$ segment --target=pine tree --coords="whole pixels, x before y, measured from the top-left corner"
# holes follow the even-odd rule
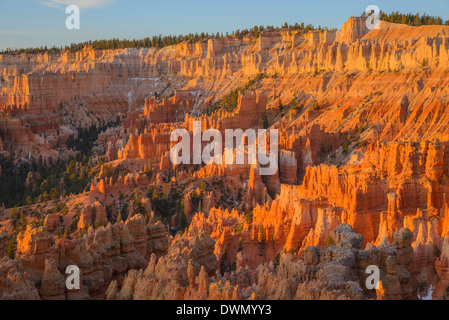
[[[12,216],[13,220],[16,220],[18,217],[18,211],[17,206],[16,204],[12,210]]]
[[[14,259],[15,258],[15,254],[13,245],[11,241],[9,241],[7,245],[7,254],[10,259]]]
[[[293,99],[290,104],[290,106],[292,110],[296,109],[297,105],[297,103],[296,99]]]
[[[263,120],[263,127],[264,129],[268,129],[269,125],[268,119],[266,114],[265,113]]]
[[[258,238],[260,243],[263,244],[265,243],[266,239],[266,234],[264,226],[261,226],[259,230],[259,238]]]
[[[421,26],[422,24],[419,14],[417,13],[415,17],[415,19],[413,25],[416,26]]]
[[[259,29],[256,25],[254,28],[254,34],[255,38],[259,38]]]

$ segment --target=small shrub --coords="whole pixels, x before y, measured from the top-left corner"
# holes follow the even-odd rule
[[[329,235],[326,242],[326,247],[327,247],[331,246],[334,242],[334,241],[330,235]]]

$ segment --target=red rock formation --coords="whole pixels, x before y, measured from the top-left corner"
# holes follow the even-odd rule
[[[146,263],[146,259],[152,254],[163,254],[168,248],[168,241],[166,229],[161,222],[145,224],[145,217],[136,214],[125,223],[113,225],[109,224],[105,227],[101,227],[95,231],[90,227],[87,235],[82,238],[73,240],[63,239],[58,240],[52,247],[52,237],[44,227],[35,229],[28,227],[25,233],[19,233],[16,259],[35,280],[41,280],[40,295],[43,299],[70,299],[75,297],[73,293],[65,292],[65,283],[57,268],[65,268],[69,265],[75,264],[81,269],[83,285],[87,288],[87,297],[97,294],[101,294],[101,290],[108,285],[113,275],[122,273],[129,269],[142,268]]]
[[[207,277],[215,272],[217,265],[217,261],[213,251],[214,244],[212,239],[203,231],[190,240],[184,239],[175,240],[167,254],[156,261],[156,257],[153,255],[145,270],[135,271],[129,272],[120,290],[115,282],[111,282],[107,295],[109,299],[126,300],[168,299],[187,300],[206,298],[208,297],[208,282]],[[197,285],[196,274],[199,274],[199,280]]]
[[[78,228],[81,229],[88,228],[92,226],[96,227],[102,225],[106,225],[107,221],[106,212],[106,208],[97,202],[92,206],[88,206],[84,208],[79,220],[78,224]]]
[[[4,256],[0,261],[0,300],[40,300],[40,297],[38,291],[34,285],[33,281],[29,277],[27,273],[14,261]]]
[[[398,210],[397,199],[398,198],[396,193],[387,193],[388,201],[388,211],[381,212],[379,231],[378,238],[375,244],[379,245],[385,241],[390,242],[393,240],[393,234],[395,231],[400,229],[402,225],[401,221],[402,215]]]
[[[45,267],[41,282],[41,285],[39,293],[43,300],[65,300],[66,298],[65,293],[66,287],[64,278],[59,271],[55,260],[51,259],[45,261]]]
[[[342,27],[340,37],[340,41],[343,42],[351,43],[361,39],[367,34],[369,30],[367,29],[366,24],[366,19],[360,18],[351,17],[348,21],[343,24]]]
[[[5,257],[3,256],[7,255],[8,238],[8,234],[5,229],[1,229],[0,232],[0,258]]]
[[[154,298],[197,299],[251,299],[264,298],[287,299],[416,299],[416,279],[426,285],[437,284],[433,297],[442,298],[449,285],[447,235],[449,228],[449,134],[447,105],[449,26],[414,27],[382,22],[379,29],[367,30],[363,18],[350,18],[339,31],[331,30],[306,32],[282,29],[261,31],[260,36],[213,38],[206,42],[184,43],[160,49],[95,50],[89,47],[75,53],[5,55],[0,57],[1,90],[0,95],[0,152],[15,162],[27,161],[34,156],[67,158],[76,154],[66,148],[70,136],[76,137],[76,129],[123,119],[122,125],[101,132],[93,149],[95,164],[105,155],[107,159],[85,193],[61,199],[71,211],[77,203],[85,204],[76,227],[88,230],[81,239],[55,239],[50,232],[68,224],[77,214],[47,214],[43,228],[29,227],[17,236],[16,262],[2,261],[5,282],[0,283],[0,295],[16,298],[70,299],[90,297],[125,300]],[[280,133],[278,172],[270,177],[260,176],[258,164],[173,165],[170,160],[170,133],[177,128],[192,131],[194,121],[201,121],[201,129],[219,128],[224,139],[226,129],[260,129],[266,122]],[[144,194],[153,187],[162,193],[162,203],[171,207],[161,211],[155,200],[143,195],[142,204],[148,215],[154,209],[149,225],[130,202],[126,222],[97,228],[106,220],[106,206],[114,210],[128,200],[131,190]],[[83,289],[78,293],[63,290],[61,270],[71,263],[81,266]],[[382,282],[376,293],[364,290],[365,267],[372,264],[380,266]],[[235,111],[212,110],[237,87],[241,89]],[[161,222],[153,223],[157,215],[166,218],[174,235],[170,246],[166,228]],[[3,211],[0,223],[10,231],[13,225],[7,210]],[[27,188],[33,187],[39,177],[31,172],[25,181]],[[37,207],[27,206],[22,209],[30,220],[40,218],[30,215]],[[183,235],[177,233],[185,220],[189,226]],[[199,182],[208,184],[207,190],[199,192]],[[0,238],[0,255],[6,250]],[[126,175],[115,176],[121,169]]]
[[[37,228],[34,228],[28,225],[26,231],[20,233],[17,237],[17,247],[16,258],[22,261],[24,267],[36,270],[44,270],[45,264],[45,260],[51,257],[50,250],[52,243],[52,237],[45,228],[41,227]]]
[[[448,253],[449,247],[449,238],[445,236],[442,248],[440,257],[436,259],[435,268],[440,279],[437,284],[432,296],[435,299],[443,299],[447,297],[447,287],[449,287],[449,261],[448,257],[449,257]]]

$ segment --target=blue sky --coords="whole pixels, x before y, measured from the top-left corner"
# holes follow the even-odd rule
[[[402,12],[425,13],[442,16],[445,20],[449,20],[449,0],[369,0],[225,0],[220,1],[210,0],[165,0],[161,1],[147,0],[0,0],[0,49],[11,47],[23,47],[58,46],[90,40],[116,38],[140,39],[148,36],[173,34],[230,32],[237,29],[251,28],[255,25],[281,25],[286,21],[291,24],[302,22],[323,26],[340,28],[342,23],[350,16],[358,16],[368,5],[375,4],[384,12],[398,11]],[[81,8],[81,30],[67,30],[65,26],[66,17],[65,7],[70,4],[78,4]]]

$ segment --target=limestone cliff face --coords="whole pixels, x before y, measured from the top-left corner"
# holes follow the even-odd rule
[[[366,26],[366,20],[362,18],[358,18],[352,17],[349,20],[342,25],[340,36],[340,41],[349,43],[354,42],[358,40],[361,40],[368,32],[369,31]]]
[[[25,119],[31,130],[27,134],[32,142],[37,140],[36,135],[49,134],[50,125],[59,131],[59,116],[72,119],[63,125],[69,126],[77,118],[88,117],[99,108],[106,108],[107,112],[98,114],[105,121],[139,106],[146,97],[147,115],[152,114],[153,121],[180,119],[185,113],[202,106],[213,91],[217,93],[213,100],[219,99],[232,88],[243,85],[245,77],[253,77],[258,74],[276,75],[286,80],[295,77],[296,81],[280,82],[263,81],[261,88],[267,92],[278,90],[282,103],[288,103],[294,93],[302,92],[304,107],[313,101],[335,107],[317,122],[326,127],[341,126],[342,131],[352,128],[361,120],[379,123],[378,132],[387,139],[434,137],[447,135],[446,129],[431,131],[424,125],[427,114],[435,115],[433,127],[439,127],[446,123],[445,99],[435,99],[443,93],[446,69],[449,62],[449,28],[445,26],[432,26],[412,27],[381,22],[380,29],[366,30],[363,19],[352,18],[342,26],[342,31],[329,31],[302,33],[285,30],[262,32],[257,42],[250,38],[241,39],[228,37],[195,44],[185,43],[157,50],[151,49],[96,50],[88,47],[74,54],[66,52],[59,54],[7,56],[0,57],[0,72],[4,80],[1,86],[0,103],[2,113]],[[176,102],[178,111],[163,104],[159,106],[151,97],[155,94],[165,96],[180,89],[188,93],[203,92],[203,97],[187,100],[185,106]],[[19,129],[5,123],[2,134],[13,145],[28,145],[29,141],[13,141],[22,136],[16,130],[29,130],[24,123],[19,124]],[[38,126],[42,113],[54,115],[54,124],[50,124],[47,117],[46,126]],[[75,101],[89,111],[82,116],[74,105]],[[384,100],[398,101],[394,111]],[[366,83],[375,84],[368,91]],[[89,121],[81,120],[83,126]],[[433,97],[430,101],[422,97]]]

